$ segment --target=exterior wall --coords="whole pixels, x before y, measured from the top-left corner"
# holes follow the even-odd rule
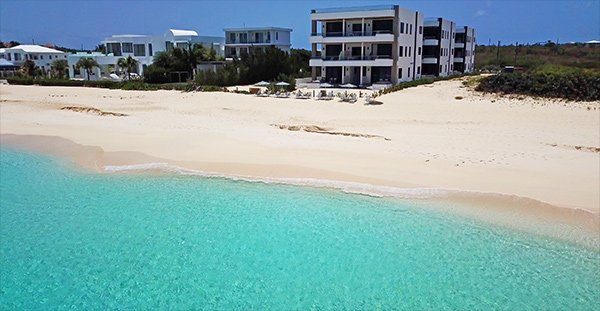
[[[453,74],[454,68],[455,38],[456,35],[455,22],[440,18],[424,22],[424,30],[427,34],[423,40],[423,48],[425,52],[422,61],[425,68],[425,74],[443,77]]]
[[[423,17],[421,13],[401,8],[397,6],[387,6],[374,9],[356,10],[352,9],[344,10],[313,10],[311,14],[311,45],[312,57],[310,62],[313,80],[320,78],[330,83],[348,83],[364,85],[375,83],[382,83],[395,84],[399,82],[418,79],[421,75],[421,57],[418,53],[422,45],[422,35]],[[336,73],[341,69],[341,75]],[[340,76],[342,81],[337,81]]]

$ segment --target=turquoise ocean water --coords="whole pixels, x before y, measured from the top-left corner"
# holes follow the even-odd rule
[[[151,176],[89,173],[73,169],[65,162],[38,155],[3,149],[0,153],[0,310],[79,309],[115,309],[134,310],[157,309],[253,309],[296,310],[301,309],[514,310],[600,310],[600,251],[571,244],[534,236],[412,206],[408,202],[341,193],[328,190],[183,176]]]

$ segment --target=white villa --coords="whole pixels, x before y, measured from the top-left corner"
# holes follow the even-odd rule
[[[141,76],[145,68],[153,63],[154,56],[159,52],[167,51],[175,47],[180,48],[187,48],[193,44],[200,44],[206,47],[215,49],[217,56],[224,56],[224,37],[199,36],[197,32],[192,30],[182,30],[170,29],[162,36],[138,35],[114,35],[104,39],[102,43],[106,48],[106,54],[98,52],[86,53],[78,53],[69,55],[68,58],[70,68],[69,73],[71,79],[87,79],[85,70],[77,70],[76,63],[82,58],[93,58],[100,66],[93,70],[90,80],[97,80],[112,74],[122,74],[122,70],[117,67],[117,63],[120,58],[126,58],[130,56],[138,61],[138,67],[133,71]]]
[[[276,27],[250,27],[246,28],[230,28],[224,29],[225,35],[225,58],[239,58],[242,54],[247,53],[252,49],[265,48],[269,46],[273,46],[289,53],[291,46],[291,35],[292,29]]]
[[[419,79],[421,75],[421,58],[423,27],[423,17],[422,13],[401,8],[396,5],[371,7],[311,10],[311,25],[312,33],[310,39],[312,50],[312,56],[310,63],[312,70],[312,78],[330,83],[339,84],[351,83],[355,85],[386,84],[395,84],[399,82]]]
[[[331,9],[316,9],[311,11],[311,35],[310,39],[312,54],[310,65],[312,69],[312,79],[335,84],[349,83],[360,86],[375,84],[387,85],[419,79],[423,76],[447,76],[457,72],[472,72],[474,67],[475,31],[472,27],[457,28],[454,22],[442,18],[424,19],[422,13],[401,8],[396,5]]]
[[[456,27],[456,35],[454,49],[454,70],[465,73],[469,73],[474,71],[475,46],[476,46],[475,33],[475,29],[467,26]]]
[[[424,23],[423,48],[423,75],[428,75],[444,77],[452,74],[454,70],[454,60],[455,30],[456,26],[454,22],[441,18],[435,18],[431,19],[427,19]]]
[[[0,58],[10,62],[16,66],[20,66],[27,60],[32,60],[36,66],[43,70],[47,75],[52,69],[52,62],[59,59],[67,59],[67,54],[61,51],[46,47],[37,45],[19,45],[14,47],[0,49]]]

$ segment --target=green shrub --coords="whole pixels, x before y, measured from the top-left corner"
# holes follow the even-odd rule
[[[588,101],[600,100],[600,71],[580,70],[574,70],[562,68],[542,68],[538,70],[526,73],[504,73],[491,76],[482,79],[476,89],[478,91],[508,94],[517,94],[573,100]]]
[[[6,78],[7,82],[12,85],[33,85],[34,83],[33,78],[27,77],[10,77]]]
[[[452,75],[450,76],[444,77],[428,78],[424,78],[417,80],[405,82],[400,83],[384,89],[379,93],[386,94],[394,92],[399,91],[406,88],[418,86],[420,85],[431,84],[437,81],[450,80],[464,75]]]

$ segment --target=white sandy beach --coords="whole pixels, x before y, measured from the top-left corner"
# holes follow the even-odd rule
[[[365,106],[362,99],[353,104],[329,101],[265,98],[229,93],[183,93],[175,91],[128,91],[87,88],[20,86],[0,86],[0,134],[57,136],[92,148],[96,155],[78,162],[101,169],[106,165],[118,165],[162,162],[194,169],[232,175],[283,178],[309,178],[406,188],[436,188],[511,195],[533,199],[559,207],[589,211],[597,227],[600,204],[600,103],[565,102],[526,98],[511,98],[477,94],[463,86],[461,81],[453,80],[413,88],[379,97],[384,104],[379,106]],[[36,145],[40,148],[50,143],[30,137],[2,135],[2,144]],[[69,106],[91,108],[127,116],[99,115],[97,111],[60,110]]]

